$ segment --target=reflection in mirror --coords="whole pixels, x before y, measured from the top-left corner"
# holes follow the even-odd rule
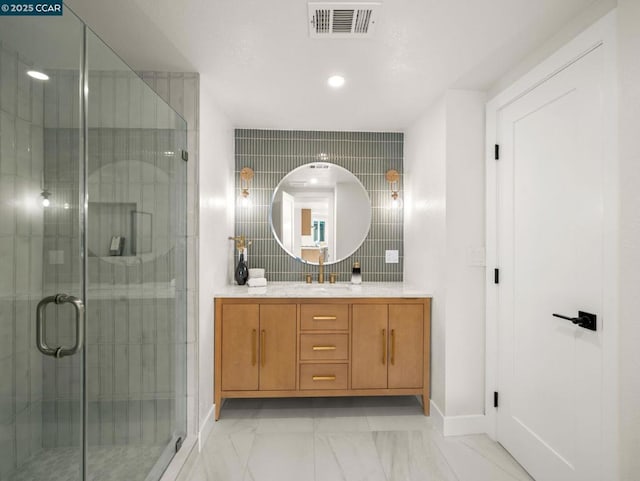
[[[326,264],[336,263],[348,257],[358,249],[368,234],[371,220],[371,206],[368,193],[355,175],[338,165],[322,162],[317,162],[304,165],[294,170],[285,176],[274,191],[270,211],[270,222],[275,238],[288,254],[306,263],[318,265],[321,254]]]

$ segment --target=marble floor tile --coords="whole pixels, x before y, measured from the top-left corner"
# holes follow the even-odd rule
[[[363,432],[361,433],[342,433],[332,434],[318,433],[315,437],[315,481],[386,481],[386,477],[376,450],[371,432]]]
[[[295,433],[314,432],[314,419],[310,417],[263,417],[259,419],[256,433]]]
[[[388,481],[458,481],[458,479],[431,437],[431,432],[415,431],[381,431],[373,433],[374,442]]]
[[[242,481],[245,475],[252,446],[256,435],[253,431],[242,431],[223,435],[212,435],[201,453],[199,461],[208,479],[216,479],[228,481]]]
[[[522,467],[498,444],[483,435],[444,437],[429,417],[423,416],[420,404],[414,396],[380,398],[333,398],[249,400],[231,400],[223,407],[221,419],[216,423],[195,464],[188,481],[522,481],[533,481]]]
[[[248,461],[247,470],[244,477],[244,481],[314,481],[314,433],[296,433],[292,434],[274,433],[256,434]],[[225,478],[212,478],[216,480]]]
[[[341,416],[337,417],[317,416],[313,419],[314,423],[314,430],[318,433],[330,433],[353,432],[368,432],[371,430],[368,422],[366,416]]]
[[[470,436],[443,437],[439,432],[432,437],[460,480],[461,481],[532,481],[532,479],[516,461],[501,447],[500,450],[504,451],[504,456],[498,456],[495,452],[489,453],[485,446],[484,452],[477,447],[481,444],[476,440],[468,444]],[[496,451],[499,446],[486,436],[486,442],[495,445]]]
[[[367,414],[367,420],[372,431],[399,431],[397,430],[407,431],[428,430],[433,429],[432,419],[421,414],[410,414],[400,415],[394,414],[390,415],[384,414]]]

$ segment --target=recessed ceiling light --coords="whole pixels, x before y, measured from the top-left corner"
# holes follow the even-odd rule
[[[42,72],[34,70],[29,70],[26,74],[33,78],[39,80],[49,80],[49,76]]]
[[[334,88],[339,88],[343,86],[345,82],[345,77],[339,75],[335,75],[328,78],[328,85]]]
[[[315,178],[311,178],[310,181],[311,184],[317,184],[318,182],[319,181]]]

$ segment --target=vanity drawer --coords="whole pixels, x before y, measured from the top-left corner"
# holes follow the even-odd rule
[[[349,326],[348,315],[348,304],[301,304],[301,330],[348,330]]]
[[[300,338],[300,359],[304,361],[311,360],[348,360],[348,334],[302,334]]]
[[[336,390],[347,389],[348,383],[347,377],[348,373],[348,364],[300,364],[300,380],[299,384],[300,390]]]

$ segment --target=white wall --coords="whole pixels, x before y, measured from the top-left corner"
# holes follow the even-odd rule
[[[482,254],[484,243],[484,115],[485,93],[460,90],[450,90],[407,130],[405,138],[405,282],[420,286],[433,294],[432,319],[432,400],[445,416],[483,415],[484,409],[484,267],[471,265],[471,252],[479,250]]]
[[[227,239],[233,235],[234,188],[234,134],[232,124],[213,102],[211,79],[209,75],[201,75],[200,120],[200,157],[199,190],[200,199],[199,224],[199,334],[198,364],[199,368],[199,429],[202,437],[206,437],[212,421],[213,392],[213,296],[217,289],[231,282],[230,273],[230,261],[233,257],[233,243]]]
[[[640,2],[636,0],[618,0],[618,33],[619,61],[618,65],[619,95],[619,127],[620,223],[619,300],[620,304],[619,329],[620,440],[621,480],[628,481],[640,479],[640,395],[640,325],[638,318],[640,307],[640,135],[640,56]]]
[[[446,233],[446,104],[444,96],[436,102],[430,109],[405,132],[404,161],[404,203],[405,209],[404,232],[404,279],[406,283],[420,287],[433,295],[431,338],[431,399],[443,410],[445,405],[445,307],[446,287],[445,283]]]
[[[485,181],[484,170],[485,107],[486,97],[483,92],[451,90],[446,93],[447,107],[446,132],[447,169],[446,182],[447,263],[446,280],[446,416],[454,416],[484,413],[485,301],[485,270],[482,259],[472,259],[474,251],[483,254],[485,241]]]

